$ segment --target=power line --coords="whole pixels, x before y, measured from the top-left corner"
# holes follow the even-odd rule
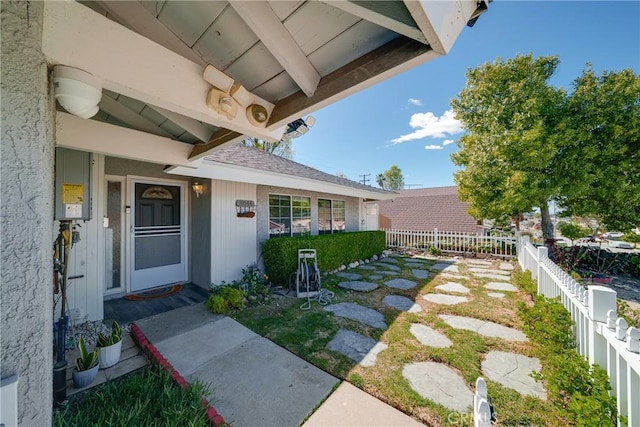
[[[367,178],[372,174],[368,173],[370,174],[360,174],[361,179],[360,183],[364,185],[367,185],[367,182],[371,179]]]

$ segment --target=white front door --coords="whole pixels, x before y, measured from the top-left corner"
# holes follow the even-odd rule
[[[130,220],[130,248],[131,293],[137,291],[187,280],[186,257],[186,246],[185,183],[177,181],[136,179],[130,178],[129,185],[131,199]]]

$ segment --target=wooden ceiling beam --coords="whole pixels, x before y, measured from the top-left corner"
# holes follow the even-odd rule
[[[429,46],[404,36],[401,36],[375,50],[366,54],[322,78],[314,95],[308,98],[304,92],[299,91],[277,102],[267,125],[268,129],[277,128],[341,99],[384,80],[392,76],[439,56]]]
[[[148,119],[140,115],[123,104],[118,102],[109,96],[103,94],[101,101],[99,103],[99,108],[108,114],[127,124],[135,129],[160,136],[174,139],[175,137]]]
[[[429,44],[425,36],[419,28],[412,26],[369,8],[365,7],[360,3],[346,0],[333,0],[325,3],[332,7],[337,8],[362,19],[393,31],[397,33],[425,44]]]
[[[212,131],[200,122],[194,119],[175,113],[159,107],[147,104],[148,107],[156,111],[186,131],[203,141],[209,141],[212,136]]]
[[[302,50],[270,6],[266,0],[255,0],[251,1],[231,1],[230,5],[247,24],[296,83],[307,96],[313,95],[317,87],[321,77]]]
[[[194,146],[189,156],[189,161],[196,161],[206,156],[216,149],[234,143],[242,141],[245,137],[245,135],[239,133],[228,129],[220,129],[214,133],[206,144],[199,144]]]

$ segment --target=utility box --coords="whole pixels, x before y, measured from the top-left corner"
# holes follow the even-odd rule
[[[56,148],[55,163],[55,205],[54,220],[91,220],[91,188],[92,166],[93,161],[91,153],[59,147]]]

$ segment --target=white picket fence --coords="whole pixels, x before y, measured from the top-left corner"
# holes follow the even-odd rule
[[[421,231],[382,229],[386,234],[386,243],[388,248],[411,249],[426,250],[430,247],[434,247],[445,253],[480,254],[509,258],[516,256],[516,243],[515,238],[506,236],[496,236],[478,235],[470,233],[454,232],[445,232],[435,229],[432,231]]]
[[[613,393],[617,400],[618,414],[627,418],[628,426],[640,427],[640,329],[629,327],[624,319],[617,317],[616,304],[617,295],[615,291],[603,286],[593,286],[583,287],[549,259],[546,247],[534,247],[529,241],[528,236],[516,236],[518,261],[523,270],[529,270],[537,281],[539,294],[550,298],[559,297],[563,305],[569,312],[573,321],[577,351],[588,360],[590,364],[597,364],[608,373]]]

